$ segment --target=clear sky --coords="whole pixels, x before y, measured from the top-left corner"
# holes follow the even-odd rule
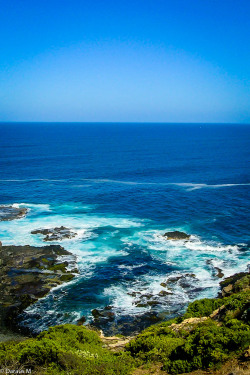
[[[250,123],[250,0],[244,0],[98,0],[0,0],[0,121],[52,121],[187,122],[236,122]]]

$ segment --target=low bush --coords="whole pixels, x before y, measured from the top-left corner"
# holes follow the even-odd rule
[[[249,326],[239,321],[232,321],[226,325],[218,325],[218,323],[208,319],[208,320],[198,325],[190,334],[186,339],[184,344],[178,347],[173,351],[171,353],[164,365],[164,369],[172,374],[176,374],[195,370],[199,368],[205,369],[209,368],[213,368],[219,365],[230,357],[232,353],[237,354],[247,348],[250,342],[250,333]]]
[[[171,374],[178,374],[195,370],[200,368],[205,369],[218,367],[225,361],[231,357],[242,354],[250,345],[250,328],[249,324],[250,296],[250,290],[245,288],[246,281],[240,279],[236,282],[244,286],[240,292],[231,295],[227,297],[215,299],[203,299],[195,301],[189,305],[186,312],[181,318],[152,326],[145,330],[127,345],[127,349],[133,357],[138,358],[145,363],[155,361],[162,362],[164,370]],[[183,326],[182,322],[186,319],[195,317],[208,317],[207,319],[200,322],[186,322]],[[209,317],[216,309],[219,309],[212,319]],[[173,322],[178,324],[173,329],[169,327]]]
[[[128,353],[121,353],[115,354],[102,347],[102,343],[97,333],[83,327],[67,324],[65,325],[51,327],[48,331],[44,331],[34,339],[29,339],[19,343],[5,343],[0,345],[0,366],[11,368],[15,369],[21,366],[32,368],[34,373],[46,375],[71,374],[78,375],[119,375],[125,375],[129,374],[135,362]]]

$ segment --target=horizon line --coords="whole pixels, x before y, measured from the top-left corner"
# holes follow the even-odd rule
[[[75,124],[170,124],[168,125],[175,124],[187,124],[208,125],[217,125],[215,124],[222,125],[250,125],[250,122],[196,122],[182,122],[154,121],[101,121],[0,121],[0,124],[9,123],[11,124],[16,123],[28,123],[47,124],[51,123],[56,124],[68,124],[66,123]]]

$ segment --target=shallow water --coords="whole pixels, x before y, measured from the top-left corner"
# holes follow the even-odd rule
[[[225,276],[247,269],[250,254],[248,225],[249,211],[249,142],[250,127],[241,125],[217,125],[109,124],[0,124],[1,204],[13,203],[30,208],[27,217],[16,221],[0,223],[0,240],[5,244],[22,244],[39,245],[44,244],[42,236],[29,233],[34,229],[61,226],[69,227],[78,233],[77,237],[59,242],[68,250],[77,255],[80,274],[71,282],[55,289],[47,296],[28,309],[22,317],[22,323],[35,331],[39,331],[51,325],[66,322],[75,322],[84,314],[88,322],[92,321],[91,309],[112,305],[116,318],[114,322],[102,323],[102,327],[106,333],[117,331],[124,333],[124,323],[132,323],[126,326],[126,331],[139,329],[143,325],[138,317],[153,310],[164,318],[179,314],[192,299],[215,296],[219,285],[216,267],[221,268]],[[181,230],[192,235],[190,241],[167,241],[161,236],[169,230]],[[139,293],[152,295],[151,299],[159,301],[158,306],[136,307]],[[175,275],[177,279],[165,288],[159,285]],[[173,293],[163,297],[158,295],[163,289]],[[180,279],[181,274],[187,277]]]

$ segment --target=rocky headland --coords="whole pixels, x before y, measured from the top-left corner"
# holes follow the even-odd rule
[[[26,308],[35,302],[40,298],[45,296],[53,287],[60,285],[71,280],[77,272],[75,257],[69,252],[59,245],[53,245],[40,247],[36,247],[27,245],[23,246],[3,246],[0,242],[0,325],[14,328],[17,316]]]

